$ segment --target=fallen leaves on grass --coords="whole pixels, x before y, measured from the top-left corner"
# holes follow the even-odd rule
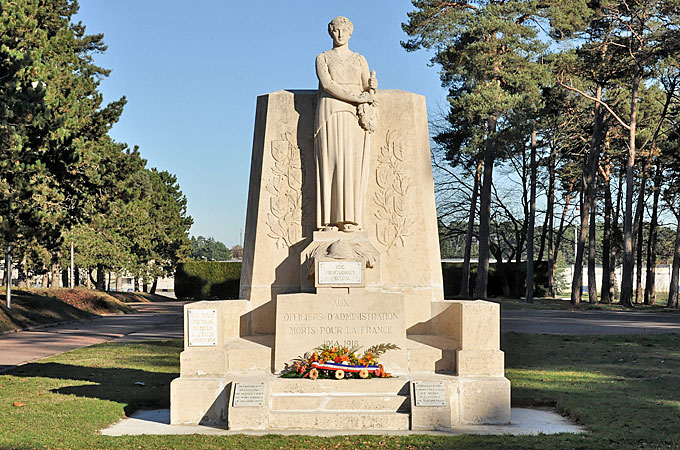
[[[26,406],[25,403],[19,402],[20,401],[15,401],[13,404],[14,407],[22,407]]]

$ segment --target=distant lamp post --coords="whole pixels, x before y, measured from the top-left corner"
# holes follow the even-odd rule
[[[74,245],[73,240],[71,240],[70,251],[70,288],[73,289],[74,287]]]

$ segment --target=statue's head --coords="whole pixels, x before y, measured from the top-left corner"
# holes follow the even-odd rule
[[[335,45],[341,45],[347,43],[353,32],[353,25],[351,21],[347,18],[342,16],[338,16],[333,19],[328,25],[328,30],[329,34],[333,40]]]

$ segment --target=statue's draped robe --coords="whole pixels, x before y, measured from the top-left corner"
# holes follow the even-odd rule
[[[314,141],[317,176],[317,228],[333,225],[352,224],[364,227],[364,200],[368,178],[370,135],[359,125],[356,105],[335,98],[320,85],[316,112]],[[349,92],[359,95],[363,91],[362,80],[362,56],[354,52],[344,60],[328,52],[319,55],[323,70],[327,70],[332,82]]]

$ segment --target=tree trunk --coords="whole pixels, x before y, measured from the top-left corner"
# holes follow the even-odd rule
[[[565,230],[565,226],[566,218],[568,213],[573,191],[575,180],[572,180],[566,193],[565,203],[561,214],[559,226],[557,231],[556,238],[554,243],[553,250],[555,257],[552,262],[552,266],[550,270],[550,275],[553,280],[553,289],[555,285],[554,282],[555,276],[557,255],[559,254],[561,243],[563,239]],[[556,289],[554,293],[556,295]]]
[[[478,299],[487,299],[487,288],[489,264],[490,215],[491,197],[493,169],[495,157],[494,146],[495,137],[492,137],[496,130],[496,118],[489,118],[487,122],[488,133],[484,156],[483,179],[480,200],[479,249],[478,267],[476,276],[474,297]]]
[[[61,278],[62,286],[65,287],[65,288],[70,286],[69,281],[69,271],[67,270],[62,270],[61,273]]]
[[[461,277],[461,281],[459,289],[459,296],[466,298],[470,298],[470,261],[474,230],[474,220],[476,213],[476,208],[479,189],[482,173],[483,161],[480,157],[476,165],[475,177],[467,226],[463,264]]]
[[[531,136],[530,176],[530,188],[529,213],[527,231],[527,240],[526,247],[527,247],[525,291],[525,298],[528,303],[533,303],[534,273],[534,254],[533,250],[534,240],[534,228],[536,205],[536,185],[537,181],[536,152],[537,145],[536,140],[536,130],[535,123]]]
[[[95,283],[95,288],[100,291],[104,291],[105,289],[105,273],[103,264],[99,263],[101,264],[97,264],[97,277]]]
[[[631,108],[630,121],[628,129],[629,133],[628,142],[629,152],[626,167],[626,184],[625,203],[624,226],[624,247],[623,262],[622,287],[620,303],[625,306],[632,307],[633,273],[633,209],[634,174],[636,151],[636,128],[638,109],[638,98],[640,79],[640,75],[636,72],[633,79],[631,98]]]
[[[544,227],[547,228],[547,239],[548,259],[547,263],[548,267],[548,295],[553,298],[556,296],[555,288],[554,272],[555,266],[555,255],[553,251],[554,225],[554,219],[553,215],[555,195],[555,165],[556,155],[552,155],[556,152],[556,146],[552,146],[549,167],[549,178],[548,195],[546,213],[546,221]],[[542,251],[539,257],[539,261],[542,261]]]
[[[581,197],[581,212],[580,216],[581,222],[580,232],[577,239],[577,248],[574,265],[573,274],[571,294],[571,304],[575,306],[581,302],[582,298],[583,263],[585,247],[585,243],[588,231],[589,207],[588,202],[584,201],[585,181],[585,176],[582,185],[580,199]]]
[[[639,305],[642,301],[642,267],[643,245],[644,219],[644,213],[647,177],[647,168],[643,166],[642,173],[642,178],[637,200],[637,204],[633,227],[635,239],[634,241],[635,251],[635,281],[636,279],[634,302]]]
[[[151,294],[155,294],[157,289],[158,281],[158,277],[155,277],[151,286],[150,292]]]
[[[48,288],[49,286],[49,273],[47,272],[43,274],[41,282],[41,287],[44,288]]]
[[[605,163],[603,189],[605,198],[604,213],[604,217],[602,247],[602,271],[601,302],[608,304],[613,301],[611,289],[610,269],[611,261],[611,218],[613,206],[611,192],[611,162],[607,155]]]
[[[616,298],[616,266],[618,253],[618,249],[622,244],[622,236],[621,229],[619,226],[619,220],[621,216],[623,197],[623,181],[625,177],[625,168],[622,168],[618,178],[617,194],[613,220],[612,221],[612,242],[617,244],[612,246],[610,265],[610,296],[613,302]]]
[[[595,219],[596,211],[597,179],[597,175],[602,128],[602,116],[600,103],[596,102],[594,106],[594,122],[583,180],[585,192],[581,217],[581,228],[577,246],[577,253],[574,268],[574,278],[572,286],[571,304],[576,305],[581,301],[581,282],[578,282],[579,286],[575,286],[578,280],[582,279],[582,269],[585,240],[589,234],[588,245],[589,250],[588,261],[588,284],[589,300],[592,304],[597,302],[597,291],[595,271],[595,249],[596,243],[595,239],[596,223]],[[602,93],[602,85],[598,84],[596,88],[596,99],[601,101]]]
[[[21,288],[28,288],[28,276],[27,263],[27,259],[25,255],[23,255],[20,262],[17,266],[18,271],[17,282],[17,286]]]
[[[670,285],[669,290],[667,307],[672,308],[678,308],[678,292],[680,268],[680,216],[676,217],[678,221],[676,232],[676,237],[674,247],[674,255],[672,265]]]
[[[148,284],[145,280],[142,285],[142,288],[143,292],[148,293]]]
[[[546,206],[546,212],[544,218],[543,223],[540,234],[539,241],[539,250],[536,258],[534,259],[537,261],[542,261],[547,247],[548,224],[550,216],[548,212],[548,208]],[[548,197],[548,203],[550,203],[550,199]]]
[[[594,107],[594,124],[591,137],[590,150],[588,155],[587,194],[588,209],[590,217],[588,242],[588,281],[589,303],[597,303],[596,264],[596,234],[597,226],[596,222],[597,208],[597,195],[598,173],[600,149],[602,138],[602,125],[603,117],[600,104],[596,103]],[[602,94],[602,85],[598,84],[596,90],[596,98],[601,100]]]
[[[51,275],[50,288],[59,288],[59,282],[61,273],[61,269],[59,265],[57,264],[53,264],[51,272]]]
[[[122,280],[123,280],[122,276],[118,275],[115,280],[115,288],[117,292],[121,292],[122,290]]]
[[[91,288],[92,284],[95,284],[96,286],[96,280],[92,275],[93,268],[88,268],[87,279],[87,285],[88,289]]]
[[[76,266],[74,269],[74,286],[77,287],[80,285],[80,268]]]
[[[662,176],[661,164],[658,164],[654,179],[654,183],[652,215],[650,221],[649,237],[647,243],[647,247],[646,283],[644,295],[644,304],[649,305],[655,304],[655,282],[657,254],[658,220],[658,207],[661,190]]]
[[[591,214],[589,223],[588,244],[588,286],[589,302],[593,304],[598,302],[598,296],[596,280],[596,233],[597,229],[596,218],[596,192],[591,192],[589,202],[590,203],[589,210]]]

